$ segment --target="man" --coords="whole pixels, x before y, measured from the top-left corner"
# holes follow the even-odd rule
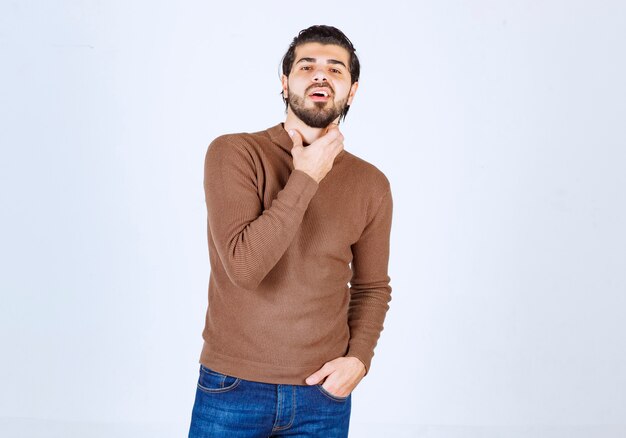
[[[368,372],[391,298],[390,278],[387,273],[392,212],[392,198],[388,178],[374,166],[344,150],[338,123],[344,119],[357,91],[360,66],[353,45],[339,29],[322,25],[303,30],[293,41],[283,59],[282,93],[286,106],[287,120],[263,131],[221,135],[210,144],[206,153],[204,183],[208,216],[208,242],[211,271],[199,377],[189,437],[241,437],[296,436],[347,437],[353,389]]]

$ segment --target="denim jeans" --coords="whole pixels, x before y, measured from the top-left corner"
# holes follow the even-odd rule
[[[316,385],[297,385],[262,383],[226,375],[201,365],[188,438],[236,438],[301,437],[346,438],[348,434],[352,394],[342,397],[331,394],[320,383]]]

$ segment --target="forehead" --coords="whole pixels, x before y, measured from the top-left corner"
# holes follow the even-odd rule
[[[332,44],[323,44],[315,42],[308,43],[305,43],[296,47],[295,52],[294,63],[298,61],[303,57],[314,58],[316,59],[318,63],[326,63],[326,59],[333,59],[341,61],[347,66],[349,66],[349,52],[344,48],[340,46]]]

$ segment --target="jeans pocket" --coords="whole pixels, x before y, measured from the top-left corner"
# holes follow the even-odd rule
[[[227,375],[211,369],[201,364],[200,367],[199,377],[197,386],[201,390],[207,393],[223,393],[232,390],[239,385],[241,379],[236,377]]]
[[[351,395],[350,393],[349,395],[344,397],[335,395],[331,393],[323,387],[323,384],[318,384],[316,385],[315,385],[324,396],[333,400],[338,401],[346,401]]]

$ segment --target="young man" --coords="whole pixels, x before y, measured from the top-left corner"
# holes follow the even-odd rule
[[[391,298],[390,278],[387,273],[392,212],[392,198],[388,179],[379,169],[343,149],[343,138],[337,125],[346,115],[357,90],[360,64],[352,44],[340,30],[330,26],[313,26],[298,33],[283,59],[282,93],[287,115],[285,121],[260,132],[221,135],[210,144],[206,153],[204,183],[208,216],[208,242],[211,271],[199,377],[189,437],[244,437],[293,436],[348,437],[352,391],[368,372]]]

